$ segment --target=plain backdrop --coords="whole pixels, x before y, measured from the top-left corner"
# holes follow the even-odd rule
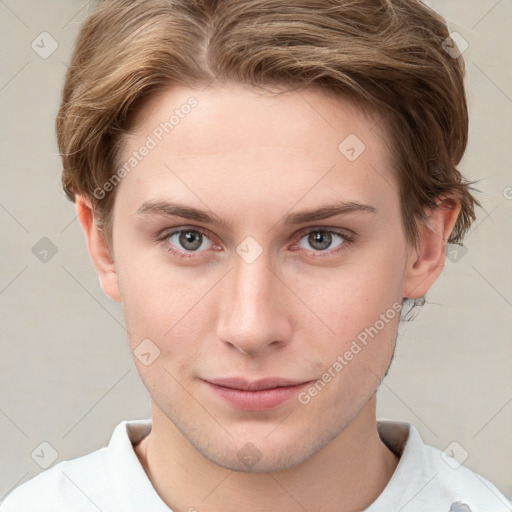
[[[54,125],[64,75],[78,29],[93,5],[79,0],[0,0],[0,174],[0,497],[43,470],[43,466],[82,455],[107,444],[116,424],[122,420],[150,417],[149,397],[137,374],[127,342],[121,307],[102,294],[73,205],[66,199],[60,185],[61,164],[55,140]],[[470,121],[469,146],[460,168],[469,179],[478,180],[479,198],[484,206],[462,248],[450,247],[446,266],[417,319],[401,326],[395,360],[379,391],[379,418],[409,421],[417,427],[424,441],[454,456],[460,462],[489,479],[507,495],[512,497],[512,171],[512,2],[508,0],[431,0],[428,4],[447,18],[451,31],[457,32],[468,44],[465,53]]]

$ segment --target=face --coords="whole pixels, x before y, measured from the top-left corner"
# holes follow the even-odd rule
[[[379,124],[346,100],[312,90],[274,95],[241,88],[211,88],[202,91],[176,88],[155,96],[140,115],[122,153],[122,164],[138,153],[137,162],[117,187],[113,218],[113,251],[118,285],[130,341],[140,375],[156,407],[202,455],[224,467],[245,471],[268,471],[293,467],[314,454],[338,435],[367,407],[390,363],[395,344],[409,252],[401,221],[398,185]],[[163,124],[176,109],[179,113],[171,130]]]

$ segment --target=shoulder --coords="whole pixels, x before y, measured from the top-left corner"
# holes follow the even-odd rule
[[[512,512],[512,504],[494,485],[482,476],[461,464],[445,452],[425,444],[414,426],[404,422],[378,421],[378,429],[382,440],[391,450],[401,456],[394,474],[381,495],[367,511],[383,510],[392,503],[404,512],[422,510],[422,512]]]
[[[0,512],[59,512],[100,510],[105,511],[116,511],[128,508],[133,504],[154,503],[161,505],[155,492],[134,452],[133,445],[146,435],[151,428],[151,420],[135,420],[120,422],[115,429],[108,445],[88,454],[69,460],[63,461],[48,469],[14,489],[0,504]]]
[[[432,485],[439,494],[449,496],[452,501],[459,505],[452,510],[464,512],[485,512],[489,511],[502,512],[512,512],[512,504],[495,485],[481,475],[460,464],[455,458],[440,450],[428,445],[423,445],[426,455],[430,461],[433,476]]]
[[[109,477],[105,454],[106,448],[102,448],[91,453],[71,460],[63,461],[46,470],[14,489],[4,500],[0,505],[0,512],[17,512],[30,511],[51,512],[69,511],[71,505],[75,511],[84,510],[90,510],[95,498],[98,494],[99,489],[104,488],[108,483]]]

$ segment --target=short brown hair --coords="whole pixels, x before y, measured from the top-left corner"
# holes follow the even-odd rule
[[[111,213],[116,190],[99,199],[94,193],[115,173],[124,135],[129,132],[134,115],[148,98],[160,90],[177,85],[204,87],[213,80],[258,88],[273,86],[296,89],[312,86],[352,99],[363,107],[379,113],[387,129],[388,141],[399,183],[403,224],[408,241],[418,241],[418,221],[425,220],[425,209],[435,206],[435,200],[449,193],[456,194],[461,204],[461,211],[449,241],[459,243],[475,218],[474,207],[480,203],[470,194],[471,183],[463,179],[457,168],[467,145],[468,115],[463,79],[465,70],[463,57],[453,58],[443,47],[449,35],[445,20],[418,0],[102,0],[86,21],[79,34],[65,81],[62,101],[56,123],[58,143],[63,163],[62,184],[68,198],[74,200],[77,193],[89,198],[100,223],[111,237]]]

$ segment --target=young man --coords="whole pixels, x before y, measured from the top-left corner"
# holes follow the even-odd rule
[[[246,0],[104,0],[83,26],[68,73],[56,128],[64,165],[63,186],[75,204],[104,293],[123,305],[129,339],[139,373],[152,398],[152,420],[124,421],[116,428],[109,446],[74,460],[61,462],[13,491],[0,510],[197,511],[201,512],[258,511],[453,511],[494,512],[511,510],[510,504],[493,484],[462,466],[454,470],[433,447],[425,446],[412,424],[376,420],[376,392],[392,360],[403,304],[422,300],[442,271],[447,241],[460,241],[474,218],[475,201],[457,169],[467,142],[467,111],[463,84],[464,64],[443,49],[449,35],[443,19],[414,0]]]

